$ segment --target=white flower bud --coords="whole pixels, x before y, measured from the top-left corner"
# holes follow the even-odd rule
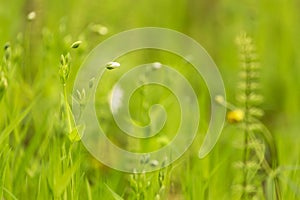
[[[154,62],[153,64],[153,68],[156,69],[160,69],[162,66],[163,65],[159,62]]]
[[[33,21],[36,17],[36,13],[33,11],[31,12],[27,15],[27,20],[29,21]]]
[[[223,104],[225,101],[224,97],[220,95],[218,95],[215,97],[215,101],[220,104]]]
[[[74,42],[71,46],[71,48],[75,49],[79,47],[82,42],[83,41],[78,41]]]
[[[110,70],[115,69],[119,67],[120,67],[120,63],[116,62],[110,62],[106,64],[106,68]]]

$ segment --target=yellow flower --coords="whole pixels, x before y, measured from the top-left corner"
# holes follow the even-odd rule
[[[245,115],[244,111],[240,109],[236,109],[236,110],[231,111],[227,113],[227,119],[229,123],[237,123],[243,121],[244,117],[245,117]]]

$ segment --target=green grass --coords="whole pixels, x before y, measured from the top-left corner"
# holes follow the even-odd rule
[[[201,116],[198,134],[190,149],[178,160],[169,167],[159,171],[140,175],[119,172],[105,166],[92,157],[81,142],[71,142],[68,136],[70,130],[66,114],[68,110],[66,100],[70,103],[74,80],[81,64],[90,51],[100,42],[121,31],[137,27],[156,26],[174,29],[190,36],[199,42],[209,53],[217,65],[223,77],[229,102],[235,102],[239,77],[240,66],[235,39],[240,32],[245,31],[253,38],[261,66],[260,73],[261,92],[265,99],[260,107],[265,113],[261,120],[270,131],[277,147],[279,166],[274,172],[279,179],[282,199],[300,199],[300,138],[299,134],[300,104],[300,80],[300,42],[298,38],[300,34],[298,7],[300,2],[296,0],[287,1],[278,0],[271,3],[267,0],[257,1],[237,1],[229,0],[207,1],[164,0],[142,1],[125,0],[107,1],[88,1],[80,0],[72,1],[18,0],[8,1],[0,0],[0,70],[7,81],[7,86],[2,88],[0,83],[0,199],[156,199],[236,199],[233,186],[243,174],[233,164],[243,159],[243,153],[235,148],[236,144],[243,140],[243,133],[237,126],[226,123],[219,141],[211,153],[204,160],[197,157],[210,118],[208,91],[202,78],[195,75],[194,70],[175,55],[160,51],[147,50],[134,52],[121,57],[116,60],[122,64],[120,68],[106,72],[97,89],[97,115],[105,130],[112,133],[109,137],[114,143],[124,148],[136,147],[135,151],[159,149],[162,135],[170,138],[174,136],[180,114],[175,97],[166,89],[148,86],[143,87],[135,92],[129,106],[134,120],[141,124],[146,124],[150,121],[146,113],[152,103],[159,103],[165,106],[168,112],[168,122],[159,136],[142,142],[124,135],[115,124],[109,109],[108,96],[116,80],[123,74],[137,64],[156,61],[173,66],[188,78],[197,94]],[[66,83],[66,95],[59,75],[60,57],[69,52],[72,58],[69,77]],[[91,24],[100,24],[108,28],[108,35],[99,35],[91,30]],[[27,21],[27,13],[36,10],[36,18],[32,21]],[[77,49],[69,48],[77,40],[83,41]],[[4,47],[8,41],[10,46],[5,52]],[[270,181],[271,173],[263,181]]]

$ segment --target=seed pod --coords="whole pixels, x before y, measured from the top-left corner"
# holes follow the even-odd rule
[[[120,67],[120,63],[116,62],[110,62],[106,64],[106,68],[109,70],[115,69]]]
[[[71,48],[75,49],[79,47],[82,42],[82,41],[79,40],[79,41],[74,42],[71,46]]]

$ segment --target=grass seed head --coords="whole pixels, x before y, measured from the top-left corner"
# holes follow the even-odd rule
[[[71,57],[69,53],[68,54],[64,56],[65,55],[61,55],[60,61],[59,74],[62,84],[66,84],[67,81],[70,73],[70,67]]]

